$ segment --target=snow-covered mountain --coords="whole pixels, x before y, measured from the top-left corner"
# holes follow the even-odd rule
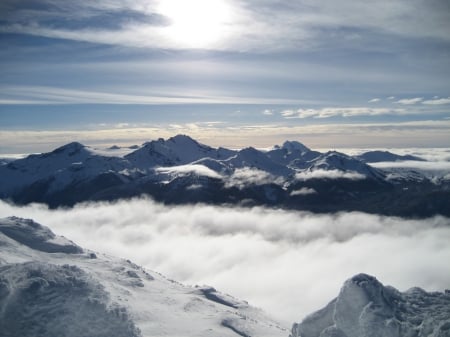
[[[79,202],[97,200],[113,200],[138,196],[145,194],[165,203],[202,203],[227,204],[267,205],[323,212],[346,210],[356,210],[394,215],[425,216],[436,214],[450,214],[450,180],[437,177],[430,178],[420,172],[377,168],[358,158],[334,151],[323,153],[311,150],[299,142],[289,141],[268,151],[261,151],[251,147],[238,151],[204,145],[187,136],[179,135],[166,140],[160,139],[146,143],[126,154],[120,149],[96,150],[76,142],[65,145],[49,153],[33,155],[0,165],[0,198],[23,204],[42,201],[51,207],[71,206]],[[306,190],[312,193],[299,193]]]
[[[423,337],[450,337],[450,291],[429,293],[419,288],[413,288],[403,293],[390,286],[383,286],[375,277],[364,274],[360,274],[353,277],[345,282],[337,298],[333,300],[324,308],[308,316],[300,323],[293,325],[291,337],[408,337],[412,336]]]
[[[156,166],[175,166],[187,164],[205,158],[217,159],[217,160],[230,158],[235,152],[222,148],[217,149],[201,144],[189,137],[184,135],[178,135],[165,140],[161,138],[157,140],[146,143],[140,148],[124,157],[134,166],[138,168],[145,169],[152,168]]]
[[[410,155],[400,155],[387,151],[380,151],[374,150],[376,151],[369,151],[361,154],[357,156],[357,158],[367,163],[385,162],[406,161],[425,161],[424,159],[416,156]]]
[[[0,220],[0,337],[32,337],[87,336],[91,337],[202,336],[288,336],[287,330],[263,312],[245,302],[206,286],[189,287],[168,279],[156,272],[146,270],[128,261],[83,249],[67,239],[55,235],[47,228],[30,220],[11,217]]]

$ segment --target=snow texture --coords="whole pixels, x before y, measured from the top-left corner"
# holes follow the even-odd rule
[[[191,287],[180,284],[155,272],[149,272],[129,261],[85,250],[54,234],[48,228],[29,220],[12,217],[0,220],[0,337],[34,337],[87,336],[92,337],[201,336],[286,336],[289,331],[260,310],[252,307],[247,303],[220,292],[211,287]],[[51,242],[60,247],[48,249],[47,242]],[[76,251],[67,251],[68,246],[77,247]]]
[[[291,337],[439,337],[450,337],[450,291],[429,293],[419,288],[413,288],[403,293],[390,286],[383,286],[375,277],[364,274],[359,274],[346,281],[340,291],[338,297],[331,302],[324,308],[306,317],[301,323],[293,325]]]

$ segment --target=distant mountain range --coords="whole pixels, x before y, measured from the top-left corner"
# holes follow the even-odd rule
[[[437,214],[450,215],[450,181],[444,177],[429,178],[417,171],[410,170],[391,172],[371,166],[371,162],[406,160],[424,161],[419,157],[397,155],[389,152],[371,151],[353,157],[334,151],[323,153],[311,150],[299,142],[289,141],[268,151],[261,151],[251,147],[237,151],[223,148],[214,148],[200,143],[185,135],[178,135],[166,140],[160,139],[132,148],[127,155],[114,154],[120,148],[112,147],[106,151],[99,151],[75,142],[60,147],[51,152],[29,156],[22,159],[0,162],[0,198],[20,204],[35,202],[47,203],[50,207],[71,206],[79,202],[128,198],[146,195],[158,201],[170,204],[197,203],[219,204],[260,205],[317,212],[358,211],[391,215],[424,217]]]

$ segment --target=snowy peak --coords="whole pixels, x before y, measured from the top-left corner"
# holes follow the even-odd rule
[[[271,150],[265,154],[273,161],[282,165],[288,166],[294,168],[304,168],[306,162],[311,160],[317,157],[321,153],[314,151],[312,151],[308,148],[302,144],[296,141],[285,141],[281,147],[277,145]]]
[[[319,170],[347,172],[356,173],[367,178],[383,178],[383,174],[376,169],[371,167],[363,162],[359,160],[339,152],[334,151],[330,151],[326,153],[319,156],[311,162],[311,164],[308,168],[309,171]]]
[[[70,156],[71,156],[82,153],[87,154],[89,154],[89,151],[87,151],[86,146],[78,142],[72,142],[58,148],[51,152],[54,154],[59,154],[64,153]]]
[[[161,138],[157,140],[146,143],[139,149],[124,157],[129,160],[135,165],[144,169],[151,168],[157,166],[171,166],[188,164],[204,158],[223,159],[234,153],[220,149],[218,150],[208,146],[199,143],[188,136],[184,135],[178,135],[165,140]]]
[[[49,253],[64,253],[71,254],[82,253],[83,251],[80,247],[63,237],[58,237],[48,228],[37,223],[30,219],[25,219],[14,217],[10,217],[8,218],[0,219],[0,232],[19,243],[33,249]]]
[[[364,274],[359,274],[346,281],[337,297],[324,308],[308,316],[300,324],[294,324],[291,337],[396,337],[419,336],[427,337],[442,336],[448,336],[450,325],[450,295],[446,293],[429,293],[421,289],[415,288],[404,293],[400,292],[394,288],[383,286],[375,277]]]
[[[306,152],[310,151],[310,149],[301,143],[297,141],[285,141],[282,146],[281,149],[285,150],[289,153],[296,152],[294,151],[301,152]]]
[[[274,161],[266,154],[252,147],[248,147],[243,149],[237,153],[237,155],[223,162],[226,163],[231,164],[232,168],[244,168],[261,170],[271,174],[275,176],[286,176],[292,173],[291,169],[285,166]]]

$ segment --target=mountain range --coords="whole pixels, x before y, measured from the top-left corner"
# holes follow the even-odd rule
[[[47,203],[50,207],[71,206],[80,202],[128,198],[146,195],[168,204],[200,203],[219,204],[260,205],[317,212],[356,211],[400,216],[423,217],[439,214],[450,216],[450,181],[447,176],[428,177],[417,170],[392,171],[371,166],[372,162],[406,160],[424,161],[424,159],[411,156],[401,156],[390,152],[370,151],[357,156],[351,156],[335,151],[322,153],[310,149],[297,141],[286,141],[283,145],[264,151],[250,147],[239,150],[209,147],[185,135],[178,135],[166,140],[160,139],[130,148],[124,156],[118,147],[112,147],[105,151],[100,151],[76,142],[67,144],[48,153],[30,155],[26,158],[2,162],[0,166],[0,198],[19,204],[35,202]]]

